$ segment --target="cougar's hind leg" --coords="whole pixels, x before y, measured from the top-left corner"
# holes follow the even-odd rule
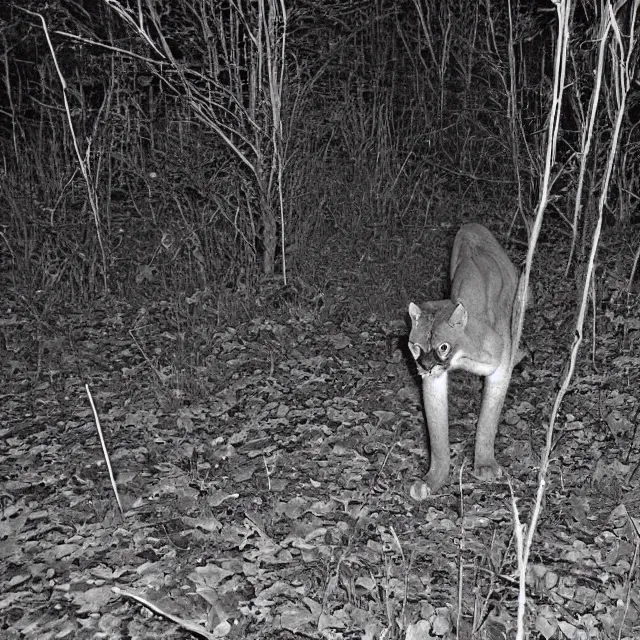
[[[510,379],[510,367],[501,367],[485,379],[482,401],[476,435],[474,472],[477,477],[483,480],[491,480],[500,476],[502,472],[495,458],[495,438]]]

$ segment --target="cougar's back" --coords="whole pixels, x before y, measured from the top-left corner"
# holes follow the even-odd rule
[[[518,283],[518,273],[510,259],[491,232],[480,224],[473,223],[465,225],[459,230],[455,240],[451,258],[451,300],[462,304],[485,316],[491,324],[502,324],[501,318],[510,323],[511,311]]]

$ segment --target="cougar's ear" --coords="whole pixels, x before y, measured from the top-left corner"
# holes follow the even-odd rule
[[[417,322],[420,318],[422,314],[420,307],[414,303],[410,301],[409,308],[409,315],[412,322]]]
[[[449,327],[456,328],[462,330],[465,328],[468,318],[468,314],[466,309],[462,303],[458,303],[453,310],[448,320]]]

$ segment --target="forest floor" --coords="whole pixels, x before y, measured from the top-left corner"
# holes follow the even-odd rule
[[[482,381],[466,374],[456,375],[449,394],[454,468],[442,493],[417,502],[409,489],[428,469],[419,387],[407,355],[404,318],[407,301],[441,295],[454,228],[434,228],[416,244],[402,237],[388,237],[380,254],[337,238],[326,243],[322,267],[314,265],[314,287],[303,288],[304,274],[284,290],[264,284],[239,320],[219,325],[197,321],[163,300],[101,300],[84,310],[49,309],[46,315],[12,291],[3,296],[0,323],[6,348],[0,354],[0,637],[6,640],[212,638],[496,639],[514,637],[519,589],[511,488],[523,523],[528,524],[538,485],[537,473],[551,407],[568,358],[577,301],[576,279],[563,277],[567,254],[543,236],[532,280],[535,303],[527,313],[524,337],[530,355],[515,370],[495,449],[506,476],[492,484],[476,481],[471,473],[475,423]],[[640,441],[636,435],[640,371],[638,297],[624,294],[636,246],[612,233],[599,253],[595,343],[590,314],[578,365],[559,415],[544,503],[527,574],[527,629],[529,638],[640,638],[638,563],[640,511]],[[118,511],[85,385],[90,389],[104,433],[125,515]],[[149,611],[133,595],[182,620],[182,625]],[[507,244],[508,253],[521,260],[523,245]]]

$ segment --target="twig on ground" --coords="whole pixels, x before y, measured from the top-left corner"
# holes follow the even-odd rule
[[[152,611],[152,612],[173,622],[182,628],[207,640],[218,640],[228,634],[222,634],[222,629],[217,633],[210,633],[197,624],[174,615],[162,609],[148,600],[129,591],[116,587],[112,587],[112,591],[118,595],[132,599],[136,601]],[[229,623],[225,621],[218,626],[224,625],[230,627]]]
[[[99,416],[94,403],[88,384],[85,384],[85,388],[93,413],[96,426],[100,440],[111,483],[121,515],[124,515],[123,507],[119,495],[108,452],[101,427]]]

